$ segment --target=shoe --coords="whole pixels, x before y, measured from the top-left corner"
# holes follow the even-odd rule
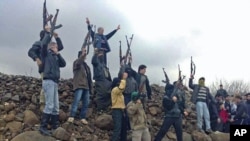
[[[210,133],[214,132],[210,129],[207,129],[206,132],[210,134]]]
[[[47,126],[51,116],[50,114],[43,113],[41,121],[41,124],[39,129],[40,133],[47,136],[51,136],[51,133],[48,131]]]
[[[73,117],[69,117],[67,121],[71,123],[73,123],[74,119]]]
[[[82,123],[86,125],[88,124],[88,123],[86,119],[82,119],[81,122]]]
[[[198,132],[205,133],[203,129],[198,129]]]

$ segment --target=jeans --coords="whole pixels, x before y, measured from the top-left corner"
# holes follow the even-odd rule
[[[211,129],[210,122],[210,116],[209,111],[207,105],[207,103],[203,102],[197,102],[196,104],[197,120],[197,125],[199,129],[202,129],[202,124],[203,124],[202,120],[203,122],[203,117],[204,117],[206,128],[206,130]]]
[[[169,129],[172,124],[174,126],[177,138],[177,141],[183,141],[182,125],[182,117],[177,118],[175,117],[165,117],[162,125],[159,131],[156,136],[154,141],[161,141],[162,139],[165,135]]]
[[[49,114],[55,115],[59,115],[59,105],[58,88],[58,84],[55,82],[51,80],[43,80],[42,85],[45,97],[45,107],[43,111],[44,113]]]
[[[124,119],[123,110],[121,109],[112,109],[112,117],[114,124],[113,134],[112,139],[111,141],[126,141],[127,133],[126,126],[123,125],[125,125],[124,123]]]
[[[125,117],[124,121],[127,126],[126,127],[127,130],[131,130],[131,128],[129,119],[126,109],[125,111]],[[124,99],[126,107],[127,105],[131,100],[131,94],[124,94]]]
[[[77,111],[78,105],[81,99],[82,103],[82,106],[80,116],[81,119],[85,119],[86,117],[86,115],[89,103],[89,90],[81,88],[77,89],[76,89],[74,93],[74,101],[73,101],[70,115],[71,117],[75,117]]]
[[[45,97],[43,89],[41,89],[40,96],[40,104],[44,104],[45,102]],[[43,73],[41,73],[41,78],[43,81]]]

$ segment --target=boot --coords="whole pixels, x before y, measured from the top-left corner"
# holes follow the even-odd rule
[[[51,121],[50,121],[52,129],[52,134],[53,132],[53,131],[57,129],[59,126],[59,115],[51,115]]]
[[[47,136],[51,136],[51,134],[47,129],[47,125],[50,119],[51,115],[49,114],[43,113],[41,121],[41,124],[39,129],[40,133]]]

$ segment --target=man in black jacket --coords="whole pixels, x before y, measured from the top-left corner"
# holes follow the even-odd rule
[[[237,95],[235,96],[235,100],[237,107],[236,114],[233,119],[229,120],[233,123],[231,124],[239,125],[243,125],[247,124],[248,115],[247,112],[247,107],[245,103],[243,101],[241,95]]]
[[[93,57],[92,60],[93,69],[94,73],[93,74],[93,78],[95,81],[96,100],[97,109],[98,113],[102,113],[102,112],[107,110],[108,106],[111,106],[111,89],[112,81],[111,76],[109,70],[104,63],[104,54],[103,50],[96,48],[95,47],[95,52]]]
[[[47,125],[50,120],[51,120],[53,130],[57,128],[59,125],[58,126],[59,116],[59,105],[58,88],[58,84],[60,77],[60,67],[65,67],[66,63],[58,51],[58,45],[54,42],[50,42],[51,39],[50,34],[50,27],[46,25],[45,30],[46,30],[44,38],[42,40],[42,49],[41,53],[42,67],[41,67],[43,74],[43,79],[42,86],[44,91],[45,97],[45,108],[44,108],[39,131],[43,134],[46,135],[51,135],[51,134],[47,129]]]
[[[185,110],[184,112],[185,106],[185,92],[183,86],[181,82],[177,81],[173,92],[170,97],[166,93],[163,99],[163,105],[165,113],[165,115],[163,123],[159,131],[156,136],[154,141],[161,141],[172,124],[174,126],[177,138],[177,141],[183,141],[182,130],[182,115],[183,115],[187,116],[188,114]]]
[[[35,42],[29,50],[28,53],[28,55],[34,62],[35,60],[38,66],[38,71],[40,75],[41,73],[41,77],[42,79],[43,75],[41,67],[42,65],[41,56],[41,46],[42,40],[45,34],[45,32],[43,29],[40,33],[40,40]],[[58,47],[58,51],[61,51],[63,49],[63,45],[62,42],[57,33],[54,32],[54,37],[56,41]],[[45,98],[43,90],[42,89],[40,93],[40,97],[39,101],[41,105],[41,110],[43,110],[45,102]]]

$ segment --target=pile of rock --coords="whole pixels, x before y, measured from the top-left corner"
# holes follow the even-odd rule
[[[24,141],[54,141],[58,140],[73,141],[109,141],[112,135],[113,123],[110,111],[101,115],[96,113],[94,95],[91,96],[91,101],[87,115],[88,125],[82,125],[79,120],[75,120],[73,124],[67,122],[67,120],[73,99],[72,83],[72,79],[65,80],[61,80],[59,84],[60,112],[59,118],[61,127],[54,132],[52,137],[47,137],[42,135],[38,132],[40,121],[41,113],[39,101],[39,96],[41,88],[41,80],[33,77],[23,76],[7,75],[0,73],[0,97],[1,101],[0,106],[0,140]],[[184,141],[229,141],[229,134],[220,133],[218,132],[208,135],[195,131],[196,126],[196,114],[194,110],[194,107],[189,100],[191,95],[190,92],[186,91],[187,104],[190,108],[190,115],[183,119],[183,123]],[[164,94],[164,88],[157,85],[151,85],[153,92],[152,101],[148,102],[146,111],[149,123],[150,123],[150,129],[152,141],[157,132],[158,132],[163,121],[163,117],[162,98]],[[171,128],[162,141],[176,141],[175,130]],[[128,132],[128,140],[131,140],[131,136]]]

